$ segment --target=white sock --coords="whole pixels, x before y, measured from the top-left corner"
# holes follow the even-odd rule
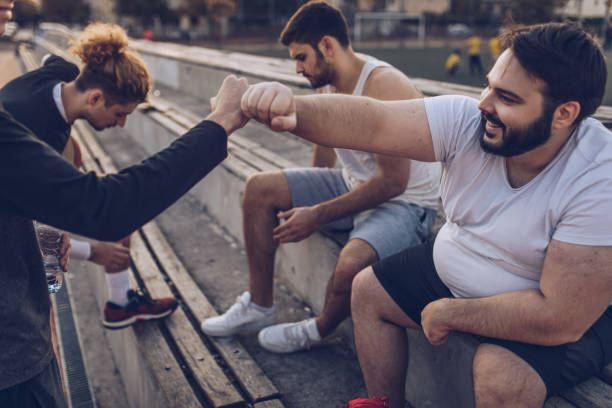
[[[124,270],[116,273],[106,273],[106,278],[108,290],[109,295],[108,300],[118,305],[123,305],[127,303],[127,293],[131,286],[130,281],[129,268]]]
[[[254,308],[252,309],[258,310],[266,314],[269,314],[273,312],[275,308],[274,305],[270,307],[265,307],[258,305],[251,301],[250,303],[249,301],[249,307]]]
[[[317,321],[313,318],[308,320],[305,326],[307,333],[308,331],[309,337],[313,340],[317,341],[321,340],[321,336],[320,336],[316,322]]]

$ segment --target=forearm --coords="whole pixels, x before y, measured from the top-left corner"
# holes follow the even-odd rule
[[[0,208],[25,215],[61,229],[104,240],[117,240],[124,237],[150,220],[170,205],[220,162],[227,154],[225,132],[215,124],[207,122],[196,127],[180,138],[169,147],[140,164],[131,167],[119,173],[100,178],[92,173],[82,174],[48,147],[38,141],[20,126],[5,118],[1,121],[4,126],[0,149],[3,153],[0,162]]]
[[[397,101],[381,101],[370,98],[345,95],[308,95],[310,96],[295,96],[296,126],[291,132],[298,136],[324,146],[344,148],[371,152],[391,156],[402,157],[427,162],[435,160],[434,150],[423,99],[416,99]]]
[[[563,344],[569,342],[576,341],[583,333],[576,329],[575,322],[568,321],[566,313],[562,313],[551,306],[540,290],[534,289],[507,293],[485,298],[461,299],[444,299],[440,306],[440,310],[449,329],[453,331],[462,331],[484,336],[549,346]]]
[[[314,146],[313,158],[312,163],[312,167],[329,168],[333,168],[336,162],[337,157],[333,148],[324,147],[316,144]]]
[[[297,117],[297,127],[291,132],[301,137],[323,146],[367,150],[371,147],[370,140],[376,129],[379,111],[376,107],[380,102],[370,98],[341,95],[309,95],[295,97]]]
[[[405,183],[396,183],[392,179],[379,174],[373,177],[352,190],[331,200],[323,202],[314,206],[320,224],[322,225],[337,219],[376,207],[403,192],[405,188]]]

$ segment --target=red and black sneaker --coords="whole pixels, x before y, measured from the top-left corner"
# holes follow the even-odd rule
[[[141,320],[146,320],[159,319],[169,315],[175,310],[178,305],[178,301],[173,297],[169,297],[156,299],[151,299],[143,294],[130,289],[127,294],[128,300],[126,304],[121,306],[109,301],[106,304],[103,313],[103,325],[109,329],[119,329],[130,325]]]
[[[384,397],[381,398],[377,397],[371,398],[360,398],[350,401],[346,404],[345,408],[389,408],[389,402],[388,398]]]

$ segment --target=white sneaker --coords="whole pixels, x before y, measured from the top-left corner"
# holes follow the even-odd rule
[[[279,324],[265,328],[259,332],[258,339],[260,346],[271,352],[280,353],[289,353],[309,348],[314,345],[320,343],[321,339],[314,317],[300,322],[292,323]]]
[[[224,314],[206,319],[202,322],[201,327],[204,333],[213,336],[228,336],[240,333],[254,332],[275,323],[275,312],[274,308],[267,313],[263,311],[256,309],[251,302],[251,294],[247,290],[237,297],[236,303],[229,308]]]

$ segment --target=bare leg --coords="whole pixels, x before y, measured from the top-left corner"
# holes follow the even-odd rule
[[[478,347],[473,363],[473,369],[475,400],[476,408],[493,407],[542,407],[545,401],[547,392],[544,382],[534,369],[527,363],[508,349],[492,344],[483,344]]]
[[[316,320],[319,333],[322,337],[329,335],[350,313],[350,303],[351,285],[354,278],[358,272],[378,260],[377,252],[366,242],[360,239],[351,239],[341,251],[332,277],[328,283],[326,293],[325,305],[322,313]]]
[[[389,397],[391,408],[404,408],[405,397],[404,393],[407,363],[407,357],[408,347],[405,328],[421,328],[410,319],[389,296],[374,274],[372,268],[368,267],[362,271],[355,277],[352,288],[351,307],[355,333],[355,341],[359,360],[369,396]]]
[[[289,209],[291,205],[290,190],[284,173],[280,171],[255,174],[248,179],[246,183],[242,201],[243,219],[243,230],[249,270],[249,290],[252,296],[252,301],[259,306],[268,307],[273,306],[273,280],[274,256],[279,243],[272,239],[272,231],[278,224],[277,211]]]

